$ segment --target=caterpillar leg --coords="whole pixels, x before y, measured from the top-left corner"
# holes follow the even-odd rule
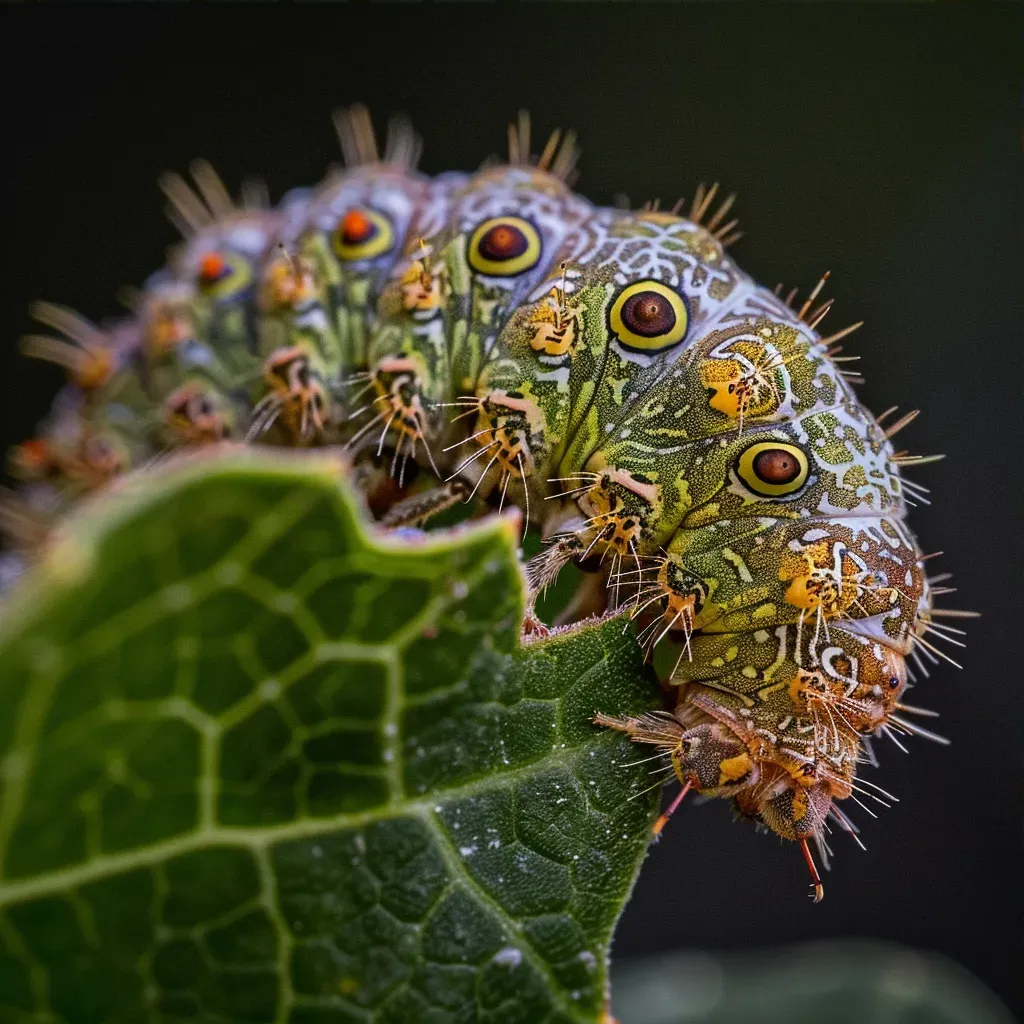
[[[671,633],[682,633],[684,645],[679,657],[692,660],[691,639],[696,618],[702,610],[707,597],[707,588],[703,581],[688,571],[679,555],[669,553],[659,558],[650,560],[636,572],[625,574],[627,581],[637,588],[636,595],[630,614],[632,618],[643,616],[648,619],[638,633],[638,639],[649,657],[660,641]],[[653,614],[647,610],[653,608]]]
[[[382,524],[390,528],[418,526],[434,516],[464,501],[469,488],[462,480],[453,480],[428,491],[412,495],[396,503],[382,518]]]
[[[391,451],[389,474],[403,486],[407,467],[424,459],[436,475],[440,476],[431,446],[432,434],[419,369],[415,361],[406,357],[389,357],[379,361],[367,374],[358,376],[368,381],[352,399],[356,400],[369,391],[373,394],[362,406],[349,413],[348,419],[354,422],[364,420],[347,442],[347,447],[354,452],[375,451],[377,459],[381,457],[386,447]]]
[[[253,440],[268,432],[278,422],[290,442],[299,445],[310,444],[320,439],[331,415],[330,401],[323,380],[322,374],[308,353],[298,346],[277,349],[267,358],[262,372],[269,392],[253,409],[252,420],[246,439]]]
[[[675,812],[681,804],[693,785],[692,781],[686,781],[681,788],[667,809],[661,813],[652,828],[652,832],[655,837],[659,836],[670,818]],[[678,758],[674,753],[672,756],[673,766],[677,769]]]

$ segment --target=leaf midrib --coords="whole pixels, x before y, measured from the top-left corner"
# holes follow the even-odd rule
[[[279,825],[255,827],[219,825],[203,827],[173,838],[120,853],[106,855],[66,868],[17,881],[0,882],[0,907],[56,893],[140,867],[146,867],[170,857],[219,844],[240,845],[254,851],[263,851],[275,843],[315,837],[331,830],[342,828],[359,828],[389,819],[417,816],[431,826],[438,821],[434,807],[442,802],[482,795],[553,768],[566,766],[566,751],[560,745],[545,756],[528,764],[464,784],[432,791],[431,796],[415,800],[399,799],[366,811],[340,814],[322,818],[305,818]]]

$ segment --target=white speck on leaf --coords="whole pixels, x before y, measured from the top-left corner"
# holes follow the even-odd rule
[[[492,958],[494,963],[511,967],[516,967],[522,962],[522,953],[517,947],[507,946],[499,950]]]

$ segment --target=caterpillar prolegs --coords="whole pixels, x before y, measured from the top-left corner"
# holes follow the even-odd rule
[[[920,488],[903,478],[905,468],[924,459],[895,452],[890,438],[913,417],[873,417],[858,401],[838,343],[859,324],[824,337],[818,330],[832,303],[820,299],[824,279],[802,303],[754,284],[726,252],[738,235],[731,203],[703,185],[687,208],[600,209],[570,190],[577,156],[573,135],[555,132],[535,157],[524,115],[509,130],[509,156],[474,173],[426,177],[415,170],[420,142],[403,121],[393,121],[381,153],[366,111],[358,106],[336,120],[346,164],[315,188],[295,190],[273,208],[255,185],[236,203],[207,163],[192,166],[193,185],[172,174],[161,182],[185,242],[132,300],[132,317],[102,330],[60,307],[41,303],[34,312],[55,334],[24,339],[25,352],[66,366],[70,379],[41,435],[14,450],[11,465],[26,485],[3,505],[5,527],[26,552],[44,542],[51,520],[75,500],[164,451],[228,443],[345,447],[374,510],[387,526],[419,525],[460,501],[518,508],[547,544],[526,566],[532,601],[571,562],[588,570],[584,608],[629,616],[646,650],[671,648],[663,714],[594,720],[653,747],[683,787],[672,808],[688,790],[731,798],[740,813],[802,847],[820,899],[821,887],[809,842],[825,857],[830,824],[857,834],[841,802],[885,801],[886,793],[856,774],[877,735],[930,734],[907,716],[928,713],[902,703],[910,660],[922,674],[959,631],[939,622],[921,552],[903,519]]]

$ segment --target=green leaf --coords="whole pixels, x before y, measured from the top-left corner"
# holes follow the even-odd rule
[[[75,516],[38,569],[3,610],[0,652],[0,1020],[64,1022],[290,1021],[303,1024],[355,1022],[598,1021],[604,1004],[610,934],[643,858],[657,793],[630,799],[651,784],[625,739],[590,725],[595,709],[617,714],[651,706],[656,693],[632,640],[615,620],[519,648],[518,635],[523,598],[514,522],[509,516],[431,536],[387,539],[364,525],[332,459],[247,454],[160,468]]]

